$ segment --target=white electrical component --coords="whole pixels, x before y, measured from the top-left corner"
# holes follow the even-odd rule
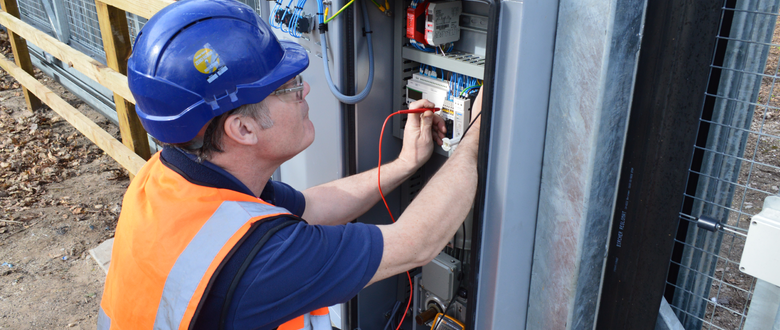
[[[450,301],[455,294],[459,283],[458,279],[458,275],[460,271],[461,262],[445,253],[440,251],[440,254],[427,264],[422,267],[422,280],[421,285],[423,289],[437,296],[444,303]],[[447,305],[441,305],[442,309]]]
[[[426,99],[435,104],[435,107],[441,108],[444,104],[449,88],[448,82],[443,80],[427,77],[421,74],[415,73],[407,82],[407,104],[420,99]]]
[[[445,123],[447,127],[448,135],[441,147],[443,150],[451,154],[457,146],[464,132],[470,123],[470,107],[471,109],[470,100],[471,99],[455,97],[452,101],[445,100],[441,109],[438,113],[441,117],[445,119]]]
[[[460,39],[460,28],[459,24],[462,11],[462,5],[461,1],[443,1],[441,2],[431,2],[428,6],[426,13],[425,30],[424,36],[427,44],[434,46],[438,46],[447,43],[453,42]]]
[[[765,199],[762,211],[758,214],[752,217],[740,264],[740,270],[750,275],[763,280],[777,286],[780,286],[780,254],[776,253],[780,250],[780,197],[776,196],[770,196]]]

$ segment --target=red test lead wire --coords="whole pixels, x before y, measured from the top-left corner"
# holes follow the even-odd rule
[[[384,130],[389,119],[395,115],[401,114],[422,113],[429,111],[439,111],[441,108],[416,108],[418,109],[401,110],[389,115],[384,122],[380,133],[378,165],[377,170],[378,179],[377,180],[380,195],[393,222],[396,221],[385,199],[381,186],[381,174],[382,152],[382,142]],[[407,314],[413,297],[413,286],[409,271],[406,271],[410,287],[410,296],[405,311],[399,324],[396,330],[400,329]]]

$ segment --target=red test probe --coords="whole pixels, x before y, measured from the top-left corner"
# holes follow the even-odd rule
[[[382,129],[380,133],[378,165],[377,170],[378,179],[377,180],[380,195],[393,222],[396,222],[382,192],[381,183],[381,174],[382,152],[382,142],[384,130],[389,119],[395,115],[402,114],[423,113],[427,111],[435,112],[440,110],[440,108],[416,108],[418,109],[401,110],[391,114],[387,117],[382,126]],[[404,313],[396,330],[398,330],[403,322],[408,312],[413,296],[413,286],[409,272],[406,271],[410,287],[410,296]]]

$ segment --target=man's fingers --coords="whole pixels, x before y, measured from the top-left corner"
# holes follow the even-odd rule
[[[431,111],[427,111],[422,114],[422,122],[420,130],[421,132],[421,137],[425,138],[426,135],[427,137],[427,132],[430,132],[432,127],[433,117],[439,117],[435,115]]]
[[[431,108],[435,106],[433,103],[428,100],[424,99],[423,99],[412,102],[409,106],[409,109],[426,108]]]
[[[437,115],[433,115],[432,119],[432,130],[431,134],[433,135],[434,139],[438,145],[442,145],[443,143],[442,139],[446,136],[446,127],[445,122],[443,118]]]
[[[414,113],[409,113],[411,114],[407,114],[407,118],[406,127],[419,127],[420,123],[420,119],[419,115]]]
[[[439,116],[434,116],[433,121],[433,126],[434,128],[437,132],[446,133],[446,127],[445,122],[443,118]]]

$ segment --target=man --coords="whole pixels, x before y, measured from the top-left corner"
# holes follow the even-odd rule
[[[280,329],[309,329],[319,323],[330,325],[315,310],[348,300],[367,285],[430,262],[454,235],[470,208],[470,203],[451,203],[473,199],[477,182],[476,168],[479,122],[475,123],[454,154],[393,225],[378,226],[348,222],[369,210],[379,199],[375,169],[299,192],[285,184],[268,180],[281,164],[309,146],[314,138],[314,127],[308,117],[308,85],[299,75],[308,65],[308,55],[298,44],[278,41],[266,23],[259,20],[249,7],[231,0],[183,0],[168,6],[148,21],[138,36],[128,66],[129,85],[136,99],[138,115],[149,133],[167,145],[136,175],[124,198],[99,316],[98,329],[179,329],[250,328],[271,329],[285,323]],[[392,191],[431,157],[433,139],[440,143],[444,132],[444,123],[430,112],[408,116],[400,158],[382,167],[383,191]],[[412,103],[411,108],[434,106],[425,100]],[[481,108],[481,95],[475,102],[475,112]]]

